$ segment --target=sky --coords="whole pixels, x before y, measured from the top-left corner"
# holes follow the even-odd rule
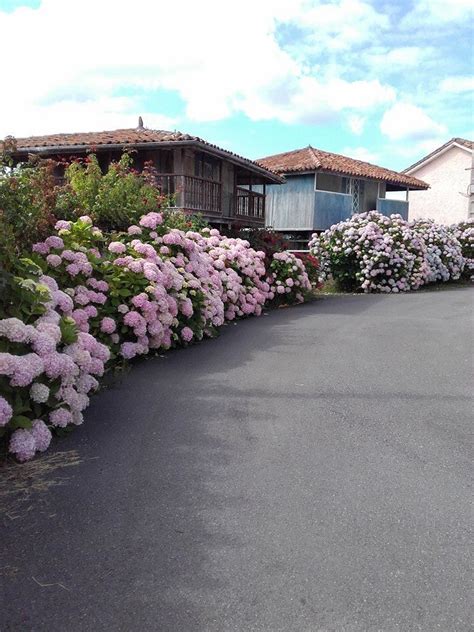
[[[185,131],[252,159],[310,145],[401,170],[454,136],[473,139],[473,14],[471,0],[198,0],[0,0],[0,25],[2,56],[0,99],[0,139],[8,135],[19,137],[50,133],[106,130],[136,126],[140,114],[147,128]]]

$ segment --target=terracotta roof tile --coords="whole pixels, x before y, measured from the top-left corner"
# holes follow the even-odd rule
[[[161,143],[188,142],[197,143],[205,148],[214,149],[260,170],[265,170],[274,182],[280,182],[281,178],[266,167],[256,162],[241,156],[231,151],[221,148],[198,137],[177,131],[155,130],[139,127],[138,128],[120,129],[110,131],[77,133],[65,133],[17,138],[6,137],[13,141],[16,149],[11,153],[18,157],[25,156],[29,153],[47,153],[48,149],[54,153],[76,148],[81,149],[85,147],[92,149],[104,147],[111,145],[118,145],[122,147]],[[0,140],[0,151],[4,143]]]
[[[257,161],[261,165],[279,174],[288,174],[309,171],[326,171],[349,176],[373,179],[391,184],[421,189],[427,189],[429,185],[419,179],[398,172],[374,165],[370,163],[329,152],[308,146],[308,147],[263,158]]]

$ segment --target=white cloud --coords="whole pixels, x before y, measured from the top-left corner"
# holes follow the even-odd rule
[[[361,135],[364,129],[365,123],[365,118],[357,114],[348,116],[348,125],[352,132],[357,135]]]
[[[403,102],[400,102],[395,104],[384,113],[380,126],[381,132],[392,140],[415,141],[429,140],[447,133],[447,129],[445,125],[440,124],[435,121],[420,108],[412,104]]]
[[[455,77],[450,77],[443,80],[440,85],[440,90],[444,92],[453,93],[457,93],[470,92],[474,90],[474,76],[453,76]]]
[[[411,21],[415,20],[421,22],[421,25],[426,25],[430,23],[446,23],[472,20],[472,15],[473,9],[472,0],[443,0],[416,0],[414,4],[413,11],[407,15],[407,25]]]
[[[83,100],[66,99],[47,104],[16,103],[13,121],[17,122],[15,126],[21,130],[19,135],[38,135],[56,132],[60,133],[73,131],[82,132],[136,127],[138,123],[138,115],[142,116],[146,125],[152,128],[174,130],[178,122],[174,119],[141,109],[133,98],[113,97],[99,97]],[[13,130],[7,125],[7,121],[3,121],[3,137]]]
[[[300,27],[306,36],[307,44],[318,50],[325,49],[336,51],[342,51],[361,44],[372,41],[375,33],[380,32],[388,28],[389,20],[387,16],[379,12],[368,2],[361,0],[337,0],[333,2],[313,2],[309,1],[303,2],[298,12],[290,21]]]
[[[341,153],[346,156],[363,161],[372,163],[376,163],[379,159],[378,154],[374,152],[367,149],[366,147],[361,146],[359,147],[345,147]]]
[[[62,0],[43,0],[37,10],[23,8],[8,14],[0,11],[0,27],[3,51],[16,51],[2,65],[2,86],[9,89],[0,102],[0,137],[10,133],[20,136],[35,133],[135,126],[137,114],[142,114],[148,126],[175,127],[180,121],[150,113],[160,110],[160,103],[150,104],[150,95],[160,89],[176,91],[185,103],[187,117],[197,121],[219,120],[240,112],[255,120],[276,118],[288,122],[317,122],[329,120],[342,112],[360,114],[387,103],[395,98],[394,88],[376,79],[350,80],[324,68],[316,73],[312,65],[278,44],[277,31],[282,23],[305,25],[309,39],[314,43],[320,36],[325,48],[343,50],[370,40],[374,30],[387,27],[387,18],[361,0],[343,0],[322,4],[316,0],[240,0],[237,4],[215,0],[184,0],[168,3],[151,0],[82,0],[76,3]],[[137,94],[125,98],[120,94]]]
[[[368,66],[378,73],[388,74],[394,72],[398,72],[401,70],[412,68],[430,59],[437,53],[433,46],[405,46],[390,48],[383,46],[379,47],[374,47],[365,57]]]

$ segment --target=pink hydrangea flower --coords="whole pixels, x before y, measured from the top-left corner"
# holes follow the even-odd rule
[[[37,419],[32,422],[32,427],[30,432],[35,442],[35,448],[37,451],[44,452],[49,446],[52,438],[52,434],[44,422],[41,419]]]
[[[45,244],[50,248],[59,249],[63,249],[64,247],[64,243],[62,239],[60,237],[56,236],[50,236],[45,240]]]
[[[60,256],[56,254],[49,254],[46,258],[47,263],[52,267],[58,267],[62,262],[62,260]]]
[[[130,342],[126,342],[121,345],[120,352],[123,358],[128,360],[134,358],[136,355],[136,348],[135,343]]]
[[[163,222],[163,218],[162,214],[155,212],[151,212],[141,217],[139,224],[144,227],[151,229],[154,229]]]
[[[40,243],[35,243],[32,248],[33,252],[36,252],[43,255],[49,254],[48,253],[50,249],[44,242],[38,242]]]
[[[13,413],[12,408],[6,399],[0,396],[0,427],[4,426],[11,420]]]
[[[194,335],[192,329],[188,327],[184,327],[181,331],[181,337],[185,342],[189,342],[193,339]]]
[[[125,252],[126,251],[126,247],[123,243],[115,241],[116,242],[111,242],[108,247],[108,250],[112,253],[117,254],[121,254]]]
[[[63,220],[58,220],[55,225],[55,229],[59,231],[60,230],[65,230],[69,231],[71,228],[71,222]]]
[[[100,328],[103,333],[110,334],[114,333],[116,329],[116,324],[114,320],[112,318],[108,317],[104,317],[101,321],[100,326]]]
[[[32,433],[25,429],[17,429],[11,436],[9,444],[9,452],[14,454],[18,461],[22,462],[32,459],[36,451],[36,442]]]
[[[142,230],[139,226],[133,225],[132,225],[128,227],[127,231],[129,235],[137,235],[142,234]]]
[[[52,411],[49,415],[49,420],[52,425],[58,427],[65,427],[72,422],[72,415],[70,411],[65,408],[59,408]]]

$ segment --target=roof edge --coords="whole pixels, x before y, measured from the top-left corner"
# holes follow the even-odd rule
[[[459,138],[452,138],[444,144],[406,168],[401,172],[410,176],[412,171],[418,169],[434,160],[448,151],[453,147],[457,147],[468,152],[472,154],[474,151],[474,149],[467,146],[463,144],[458,142]]]
[[[152,147],[162,147],[195,146],[215,155],[223,157],[230,162],[253,169],[277,184],[283,183],[284,179],[282,176],[255,161],[243,157],[230,151],[219,147],[202,139],[196,138],[191,139],[168,141],[148,141],[144,142],[95,144],[62,145],[36,146],[25,147],[12,151],[11,155],[16,158],[30,154],[40,155],[58,152],[74,154],[76,152],[87,152],[94,153],[98,151],[114,149],[126,150],[127,148],[134,149],[146,149]]]

